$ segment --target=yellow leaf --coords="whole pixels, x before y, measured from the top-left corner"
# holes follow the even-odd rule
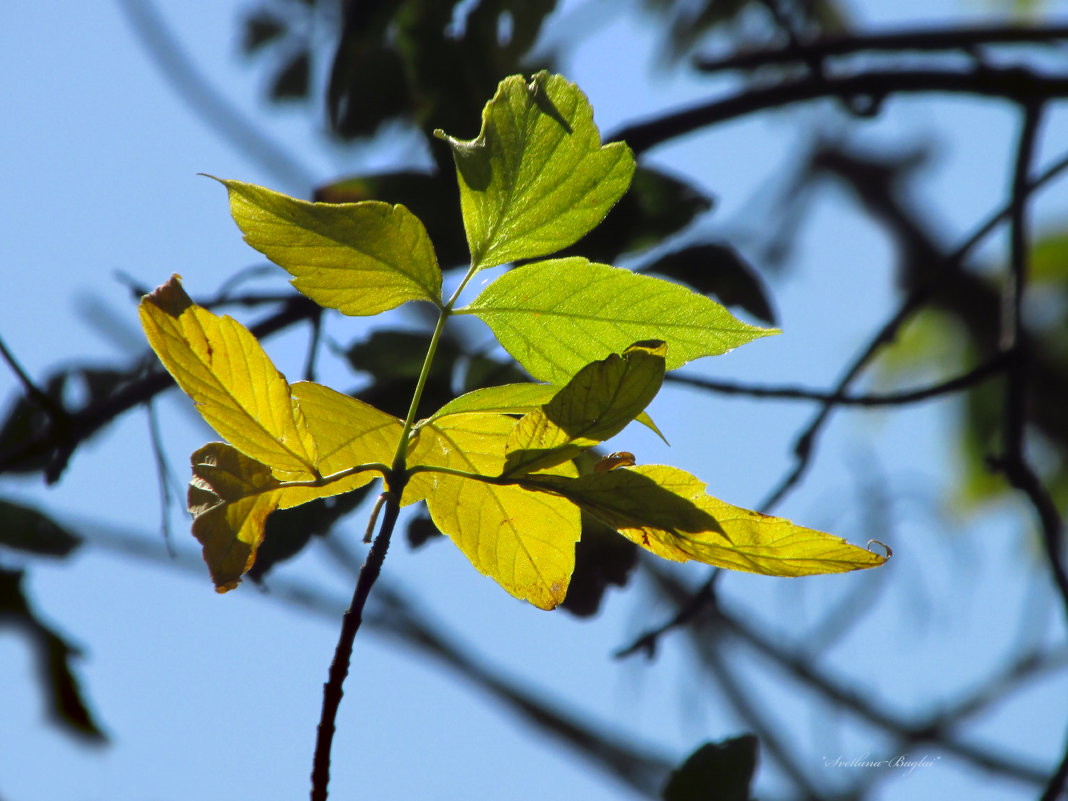
[[[227,187],[232,215],[249,244],[292,275],[295,288],[322,306],[350,315],[373,315],[412,300],[424,300],[440,306],[441,274],[433,246],[421,221],[404,206],[372,201],[339,204],[311,203],[240,181],[216,179]]]
[[[318,458],[315,441],[309,432],[302,411],[290,400],[290,387],[284,376],[276,369],[253,335],[242,325],[228,316],[219,317],[193,303],[183,289],[177,275],[142,299],[139,309],[143,328],[152,347],[181,388],[193,399],[204,418],[219,434],[248,456],[271,467],[273,471],[295,478],[315,477]]]
[[[551,609],[563,602],[574,566],[574,545],[581,533],[579,509],[569,501],[548,494],[435,472],[421,472],[414,474],[403,496],[406,504],[425,498],[434,524],[449,537],[480,572],[489,576],[510,594],[543,609]],[[438,466],[486,476],[498,476],[504,465],[504,448],[516,420],[504,415],[487,413],[454,414],[422,427],[408,459],[409,465]],[[573,473],[573,465],[561,469]]]
[[[660,465],[645,465],[600,472],[572,479],[531,477],[523,481],[528,487],[540,486],[568,498],[640,546],[661,557],[678,562],[693,560],[729,569],[778,576],[797,576],[844,572],[882,565],[886,557],[853,545],[840,538],[793,524],[788,520],[736,507],[705,494],[706,484],[684,470]]]

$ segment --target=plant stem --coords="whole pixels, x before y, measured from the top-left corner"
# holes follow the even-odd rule
[[[313,762],[311,800],[325,801],[328,794],[331,749],[337,712],[343,695],[343,683],[348,673],[355,636],[362,621],[362,612],[372,587],[379,575],[399,513],[399,492],[390,491],[382,492],[369,519],[368,531],[372,531],[379,512],[384,504],[385,510],[379,535],[375,540],[360,571],[351,603],[344,616],[341,630],[327,681],[324,685],[324,697]]]

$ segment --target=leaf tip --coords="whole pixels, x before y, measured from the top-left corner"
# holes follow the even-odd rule
[[[168,281],[142,297],[141,305],[148,303],[157,307],[170,316],[178,317],[187,309],[194,305],[191,299],[182,287],[180,274],[174,273]]]

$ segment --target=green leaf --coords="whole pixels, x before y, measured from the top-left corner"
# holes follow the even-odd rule
[[[732,506],[705,494],[705,483],[683,470],[658,464],[605,471],[570,479],[535,475],[522,479],[523,486],[540,487],[566,497],[637,544],[663,558],[678,562],[693,560],[729,569],[778,576],[797,576],[844,572],[883,565],[886,557],[850,544],[838,537],[796,525],[787,520]]]
[[[686,247],[664,254],[641,268],[641,272],[653,272],[684,283],[704,294],[713,294],[724,306],[738,306],[761,321],[774,324],[775,316],[766,288],[758,272],[732,246],[722,243],[705,243]]]
[[[287,509],[316,499],[348,492],[369,483],[376,475],[370,470],[353,473],[325,484],[309,486],[287,486],[274,475],[271,468],[222,443],[209,443],[192,455],[193,476],[188,493],[189,510],[194,516],[193,533],[203,546],[203,555],[219,593],[235,588],[243,574],[252,567],[263,538],[267,516],[276,509]],[[389,463],[403,427],[402,422],[355,399],[318,384],[300,381],[292,387],[294,403],[307,414],[309,429],[319,448],[318,470],[326,477],[363,464]]]
[[[57,524],[50,518],[34,508],[0,499],[0,546],[40,555],[66,557],[81,544],[81,540]]]
[[[478,389],[455,398],[444,405],[428,419],[432,421],[449,415],[476,412],[491,412],[524,415],[549,402],[556,393],[562,388],[558,385],[533,383],[516,383]],[[666,442],[663,436],[649,415],[643,411],[633,419],[651,430]]]
[[[738,346],[779,331],[754,327],[737,319],[721,305],[678,284],[575,257],[534,263],[510,270],[485,288],[472,303],[458,312],[474,314],[487,323],[503,346],[535,379],[563,384],[583,366],[640,340],[657,339],[667,342],[667,370],[676,368],[696,358],[721,354]]]
[[[517,476],[555,465],[573,458],[584,450],[616,435],[643,410],[659,391],[664,375],[664,355],[666,348],[662,342],[632,344],[622,355],[614,354],[584,367],[545,405],[525,415],[512,430],[506,446],[505,476]]]
[[[483,111],[481,132],[475,140],[463,141],[435,132],[451,145],[457,169],[464,223],[473,266],[483,268],[516,260],[545,256],[573,243],[597,225],[625,192],[634,172],[634,158],[625,143],[601,144],[589,102],[579,88],[560,76],[539,72],[528,85],[521,76],[512,76],[501,82],[495,95]]]
[[[247,243],[294,276],[292,283],[295,288],[322,306],[356,316],[374,315],[412,300],[423,300],[441,306],[441,276],[433,246],[421,222],[403,206],[371,201],[348,204],[309,203],[261,187],[237,181],[217,179],[228,189],[232,216],[244,235]]]
[[[425,498],[433,523],[456,544],[477,570],[493,579],[510,594],[543,609],[553,609],[564,600],[575,562],[575,543],[581,535],[580,512],[574,504],[562,498],[513,486],[502,486],[438,472],[421,472],[414,474],[402,498],[405,504]],[[421,428],[409,456],[408,466],[437,466],[485,476],[498,476],[504,465],[504,447],[516,420],[503,415],[474,413],[450,416]]]
[[[143,328],[152,347],[178,384],[195,402],[204,419],[222,436],[247,455],[283,473],[314,478],[319,455],[300,408],[291,402],[289,385],[284,376],[275,368],[255,337],[242,325],[228,316],[219,317],[193,303],[183,289],[177,275],[142,299],[139,308]]]
[[[506,414],[525,414],[549,402],[556,393],[560,391],[560,387],[549,384],[529,383],[518,383],[478,389],[455,398],[443,406],[427,420],[431,422],[450,415],[478,412]]]
[[[679,768],[672,772],[661,796],[664,801],[708,801],[713,788],[716,801],[750,801],[750,785],[756,768],[758,741],[755,735],[744,735],[718,743],[706,743],[691,754]]]

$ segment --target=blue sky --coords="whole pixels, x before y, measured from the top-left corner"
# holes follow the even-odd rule
[[[116,4],[12,3],[0,13],[0,94],[7,122],[0,129],[5,222],[0,248],[9,299],[0,313],[0,334],[32,376],[70,358],[133,359],[141,347],[134,306],[113,275],[119,270],[152,287],[178,271],[193,294],[212,291],[236,269],[258,263],[227,215],[224,191],[200,171],[303,194],[309,187],[284,184],[189,113],[148,60]],[[305,613],[247,586],[220,598],[213,592],[182,513],[174,512],[173,530],[193,569],[131,558],[107,547],[85,548],[69,565],[34,564],[29,589],[42,615],[86,649],[79,676],[113,742],[107,749],[87,749],[47,725],[23,641],[0,630],[0,799],[293,798],[307,793],[314,731],[338,621]],[[865,621],[824,655],[824,663],[888,702],[919,711],[983,680],[1015,642],[1065,641],[1043,570],[1017,515],[1000,508],[969,524],[941,517],[954,459],[939,444],[954,407],[941,401],[899,413],[840,414],[825,434],[811,478],[777,512],[863,544],[870,536],[855,499],[867,492],[856,477],[873,469],[895,488],[888,538],[897,556],[880,572],[794,581],[729,574],[722,583],[725,604],[787,638],[819,618],[865,581],[878,588]],[[384,578],[492,664],[620,735],[677,760],[701,743],[745,731],[718,688],[696,678],[691,653],[679,639],[667,643],[654,663],[611,660],[610,653],[667,612],[646,606],[636,588],[616,593],[592,623],[538,611],[510,599],[444,542],[413,553],[399,540],[389,555]],[[366,631],[359,635],[334,747],[333,796],[412,797],[627,799],[629,793],[420,655]],[[875,228],[830,189],[815,199],[792,273],[772,286],[783,334],[691,368],[698,375],[826,387],[893,302],[893,255]],[[790,464],[789,443],[811,409],[668,390],[650,408],[672,446],[668,450],[643,429],[627,429],[617,442],[645,462],[667,461],[701,476],[718,498],[755,505]],[[936,136],[939,148],[921,196],[953,237],[961,237],[1002,199],[1016,119],[1007,111],[956,101],[910,99],[888,103],[886,118],[863,132],[873,142]],[[145,413],[135,410],[77,455],[58,488],[4,476],[0,494],[44,504],[78,529],[104,539],[108,522],[162,554],[156,481]],[[242,3],[166,9],[166,18],[200,69],[226,98],[297,159],[316,183],[383,164],[385,156],[330,146],[306,113],[262,107],[261,74],[237,55],[235,22]],[[719,198],[706,226],[729,237],[752,210],[751,197],[788,164],[791,136],[812,114],[802,111],[744,120],[653,152],[652,162],[691,175]],[[722,88],[648,73],[654,60],[641,25],[624,15],[582,45],[566,72],[589,95],[603,132],[615,129],[638,107],[650,114]],[[817,781],[837,782],[812,761],[819,755],[854,757],[888,747],[880,735],[841,716],[825,719],[785,676],[749,668],[743,680],[762,689],[780,724],[810,748],[805,766]],[[1049,764],[1064,743],[1068,682],[1063,675],[1033,685],[984,717],[974,735]],[[888,779],[879,798],[965,797],[993,801],[1033,796],[1023,785],[983,778],[945,757],[935,767]],[[872,2],[857,4],[857,19],[874,25],[990,16],[987,5]],[[170,458],[183,480],[187,454],[212,437],[184,399],[172,392],[158,405]],[[344,602],[352,582],[317,546],[280,573]],[[282,371],[299,374],[305,333],[293,332],[266,343]],[[1040,197],[1039,220],[1068,216],[1068,190],[1062,182]],[[1068,136],[1068,119],[1058,111],[1047,124],[1042,152],[1051,158]],[[330,319],[327,334],[344,343],[367,331],[367,321]],[[344,388],[353,378],[328,362],[320,379]],[[782,778],[765,768],[758,787],[772,797]],[[352,544],[362,530],[359,512],[344,526]],[[10,397],[16,382],[0,371],[0,395]],[[686,565],[680,573],[697,585],[705,569]],[[108,335],[92,320],[103,313],[113,325]],[[612,57],[624,41],[627,59]]]

